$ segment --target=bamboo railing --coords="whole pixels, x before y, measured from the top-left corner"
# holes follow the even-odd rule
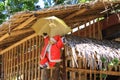
[[[5,80],[38,80],[36,79],[40,80],[40,71],[38,63],[39,65],[39,57],[40,51],[42,40],[39,36],[34,36],[26,38],[26,40],[23,40],[21,44],[21,41],[19,42],[20,44],[14,46],[9,48],[4,51],[3,50],[2,61],[3,59],[2,64],[2,65],[4,76],[3,75],[4,79]]]
[[[62,73],[62,69],[61,72],[60,69],[62,68],[58,68],[61,66],[57,66],[57,68],[55,68],[48,70],[44,69],[46,70],[41,70],[39,66],[40,59],[39,55],[40,57],[40,51],[42,47],[43,43],[43,41],[42,37],[38,36],[34,34],[30,36],[11,46],[2,51],[1,50],[2,58],[2,67],[3,77],[0,79],[5,80],[45,80],[49,78],[52,78],[49,80],[53,80],[53,79],[57,80],[57,76],[59,77],[60,74],[59,74],[58,74],[60,70],[60,72],[61,73]],[[57,75],[52,75],[52,74],[56,74]]]

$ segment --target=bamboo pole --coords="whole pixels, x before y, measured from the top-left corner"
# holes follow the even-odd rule
[[[93,20],[93,27],[92,25],[93,29],[93,38],[96,38],[96,31],[95,20]]]
[[[27,79],[28,73],[28,66],[27,68],[28,64],[27,66],[28,60],[27,62],[28,58],[28,55],[27,57],[28,52],[27,47],[28,49],[27,45],[28,47],[27,42],[26,40],[25,42],[25,55],[24,53],[25,57],[25,80],[29,80]]]
[[[36,35],[35,40],[35,46],[36,44],[35,53],[35,72],[34,76],[35,74],[35,79],[37,79],[38,68],[37,67],[37,59],[38,49],[37,45],[38,47],[38,40]]]
[[[15,48],[13,48],[13,79],[15,79],[15,65],[16,59],[15,61],[16,55],[15,57],[16,52],[15,54]]]
[[[19,79],[21,79],[21,73],[22,75],[21,70],[21,46],[20,44],[18,50],[19,48]]]
[[[34,39],[33,37],[31,40],[32,41],[31,46],[32,44],[31,48],[32,46],[32,66],[31,70],[32,68],[31,79],[33,80],[34,78],[34,70],[35,72],[34,67],[35,65],[34,60],[35,56],[34,58],[34,52],[35,54],[34,49],[34,42],[35,44]]]
[[[10,74],[11,78],[10,79],[14,78],[12,77],[13,75],[12,71],[14,70],[12,70],[13,68],[12,64],[13,60],[13,49],[9,50],[11,51],[10,54],[11,54],[10,57],[11,61],[10,65],[11,69],[10,68],[11,72],[10,70],[11,76]]]
[[[94,70],[97,70],[97,66],[96,63],[95,63],[94,64]],[[96,72],[94,72],[94,80],[96,80],[96,76],[97,78],[96,73]],[[97,59],[95,59],[95,62],[97,61]],[[96,57],[96,55],[93,56]]]
[[[28,40],[37,35],[38,34],[33,34],[29,36],[16,43],[9,47],[1,51],[0,54],[1,55],[7,51],[19,45],[27,40]]]
[[[30,68],[31,64],[31,58],[30,60],[31,56],[31,47],[30,49],[31,45],[31,40],[29,39],[27,43],[28,43],[28,80],[32,79],[29,77],[31,77],[30,73],[31,75],[31,66]]]
[[[78,61],[79,68],[81,69],[83,67],[81,66],[82,64],[81,60],[82,62],[81,57]],[[81,76],[81,71],[78,71],[79,75],[78,77],[80,78],[77,80],[81,80],[82,76],[81,78],[82,74]]]
[[[22,53],[22,68],[23,80],[25,80],[25,71],[24,69],[25,65],[24,67],[25,62],[24,57],[25,51],[24,53],[25,49],[25,41],[22,45],[22,49],[23,48],[21,55]]]
[[[102,30],[99,20],[98,20],[97,24],[98,22],[98,34],[99,38],[98,39],[102,40]],[[98,17],[98,19],[99,19],[99,18]]]
[[[7,61],[6,63],[7,59],[6,61],[7,57],[7,53],[5,53],[4,56],[4,64],[5,64],[4,68],[5,66],[4,71],[5,75],[4,73],[4,79],[8,78],[7,77],[7,69],[6,71]]]
[[[85,26],[84,30],[85,28],[84,37],[87,37],[87,30],[86,26],[87,27],[85,22],[84,26]]]
[[[90,20],[89,23],[89,27],[88,25],[89,33],[89,38],[93,37],[92,36],[92,28]]]
[[[8,69],[9,64],[8,51],[7,52],[7,58],[5,59],[8,59],[8,60],[6,60],[7,65],[6,66],[7,75],[6,73],[7,77],[6,75],[7,80],[9,76],[8,70],[9,68]]]
[[[11,68],[10,65],[10,49],[8,52],[8,65],[9,67],[7,67],[8,71],[8,79],[10,79],[10,68]]]
[[[120,75],[120,72],[108,71],[95,70],[90,71],[93,73],[100,74],[112,75],[116,76]],[[68,70],[73,71],[79,71],[87,73],[90,73],[89,69],[83,69],[71,68],[67,67],[67,72]]]
[[[90,64],[90,75],[89,73],[90,77],[90,80],[94,80],[92,78],[92,64]],[[91,58],[90,61],[91,62],[92,62]]]
[[[41,44],[41,40],[39,36],[38,37],[38,52],[37,54],[38,58],[37,59],[38,63],[37,61],[38,67],[39,68],[39,64],[40,59],[39,56],[40,58],[40,54],[41,48],[40,50],[41,45],[39,44]],[[41,70],[39,69],[38,71],[38,80],[41,80],[39,79],[43,76],[39,76],[41,75]]]

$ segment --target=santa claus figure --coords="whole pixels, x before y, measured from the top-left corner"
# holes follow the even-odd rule
[[[44,37],[44,45],[41,52],[40,59],[41,57],[40,64],[40,68],[50,68],[54,67],[56,63],[61,61],[60,56],[61,58],[60,51],[64,44],[63,43],[61,36],[57,35],[51,38],[46,34],[48,33],[43,33]]]

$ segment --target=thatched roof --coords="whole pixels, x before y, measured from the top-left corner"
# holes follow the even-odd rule
[[[65,37],[66,41],[66,45],[72,49],[67,48],[67,55],[72,57],[73,59],[73,63],[74,61],[75,65],[73,65],[78,67],[78,63],[77,62],[78,58],[81,58],[86,59],[86,64],[87,62],[89,68],[91,66],[93,70],[95,66],[99,69],[103,69],[105,67],[107,68],[108,65],[114,66],[112,65],[118,65],[120,60],[120,42],[111,41],[105,40],[99,40],[87,38],[84,38],[77,36],[70,35]]]
[[[83,4],[69,5],[63,5],[52,7],[50,8],[37,11],[25,11],[16,13],[12,16],[11,17],[9,20],[0,25],[0,48],[3,49],[26,37],[34,33],[35,33],[31,28],[31,27],[35,22],[38,19],[42,17],[50,16],[54,16],[53,15],[58,17],[62,19],[72,28],[74,28],[75,27],[83,24],[90,20],[94,19],[99,17],[106,16],[107,13],[103,11],[105,11],[105,6],[108,7],[108,11],[110,11],[114,6],[114,9],[118,9],[120,6],[120,2],[119,0],[115,2],[92,2]],[[112,3],[112,7],[111,5]]]

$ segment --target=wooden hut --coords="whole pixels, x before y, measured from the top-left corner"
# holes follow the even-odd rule
[[[120,1],[118,0],[117,2],[117,0],[113,2],[107,1],[108,2],[100,1],[94,1],[89,3],[85,3],[73,5],[61,5],[37,11],[25,11],[16,13],[7,21],[0,25],[0,75],[0,79],[3,80],[41,80],[40,78],[41,74],[41,70],[39,68],[39,57],[43,39],[39,36],[35,34],[35,33],[31,27],[39,18],[50,16],[56,16],[62,19],[66,22],[66,24],[70,26],[72,30],[71,34],[84,37],[99,39],[99,40],[103,39],[118,40],[119,42],[120,32],[120,26],[119,28],[120,22],[120,12],[119,14],[120,6]],[[102,74],[108,75],[119,76],[120,76],[120,65],[117,66],[117,70],[112,71],[110,70],[102,71],[104,70],[96,70],[98,69],[93,70],[90,68],[88,69],[87,67],[83,68],[80,64],[77,68],[70,65],[72,60],[70,56],[66,56],[66,51],[64,51],[65,55],[63,53],[63,62],[61,65],[62,70],[60,71],[62,72],[61,76],[61,80],[98,80],[97,77],[100,80],[103,80]],[[87,66],[87,63],[83,62],[82,63],[82,59],[79,59],[79,64],[85,63]],[[65,50],[67,49],[65,45]]]

